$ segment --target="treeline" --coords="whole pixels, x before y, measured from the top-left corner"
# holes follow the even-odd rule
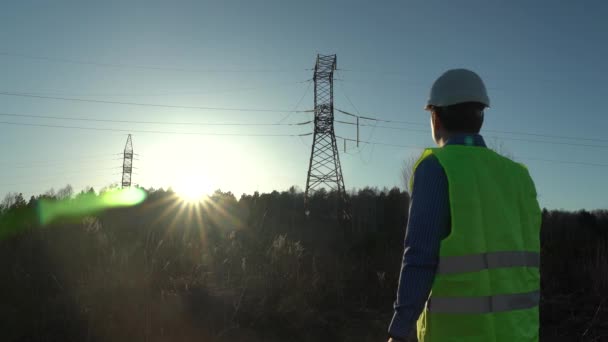
[[[90,191],[74,195],[70,188],[26,200],[17,194],[8,195],[0,206],[0,336],[1,341],[61,340],[66,341],[221,341],[226,340],[249,341],[375,341],[385,338],[398,280],[409,201],[408,194],[397,189],[383,190],[367,188],[349,194],[350,221],[339,221],[335,193],[318,192],[310,199],[310,215],[304,215],[304,195],[293,187],[289,191],[241,196],[238,200],[232,193],[217,192],[200,204],[185,203],[171,191],[149,189],[146,201],[136,206],[102,211],[79,217],[65,217],[43,226],[39,223],[38,203],[43,200],[74,201]],[[542,232],[542,300],[541,313],[543,340],[593,339],[607,332],[605,311],[597,306],[608,292],[608,211],[570,212],[544,210]]]

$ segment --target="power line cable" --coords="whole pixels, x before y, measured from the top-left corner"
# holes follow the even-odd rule
[[[8,113],[0,113],[0,116],[20,117],[46,119],[60,120],[83,121],[116,123],[148,124],[173,125],[203,126],[300,126],[312,123],[311,120],[305,122],[293,123],[214,123],[192,122],[182,122],[160,121],[147,121],[127,120],[105,119],[82,118],[76,117],[53,116],[45,115],[20,114]]]
[[[6,193],[12,192],[21,193],[26,197],[29,195],[34,197],[44,195],[50,191],[50,190],[61,189],[62,185],[57,186],[48,183],[66,183],[63,186],[70,185],[73,189],[73,196],[77,195],[82,191],[88,191],[89,188],[97,189],[97,192],[102,189],[107,189],[108,187],[115,186],[120,187],[117,182],[109,180],[107,182],[94,184],[88,183],[84,180],[73,181],[61,180],[60,179],[41,183],[9,184],[4,185],[0,184],[2,186],[12,190],[8,190]],[[39,190],[44,187],[47,190]],[[50,189],[46,187],[50,185]],[[82,186],[79,184],[85,184]]]
[[[380,145],[381,146],[395,147],[413,149],[417,149],[422,150],[428,147],[423,146],[413,145],[405,145],[388,143],[371,141],[359,140],[359,143],[364,144]],[[335,136],[338,138],[348,141],[356,142],[357,140],[356,139],[346,138],[339,136]]]
[[[78,160],[73,160],[69,161],[61,161],[45,163],[33,163],[27,164],[19,163],[11,164],[5,163],[7,164],[0,165],[0,168],[5,168],[3,169],[9,168],[22,169],[43,167],[47,168],[59,166],[66,166],[66,163],[72,162]],[[95,163],[113,161],[121,161],[123,158],[115,158],[111,159],[94,159],[79,161],[79,164]],[[71,168],[68,163],[67,167]]]
[[[313,133],[295,134],[254,134],[232,133],[211,133],[189,132],[162,131],[142,130],[125,129],[107,128],[89,127],[73,126],[55,125],[9,122],[0,122],[0,124],[23,126],[43,127],[54,128],[76,129],[81,130],[109,131],[134,133],[147,133],[164,134],[187,135],[216,136],[232,136],[255,137],[293,137],[310,135]]]
[[[42,99],[46,99],[79,102],[98,103],[119,105],[140,106],[151,107],[181,109],[211,110],[222,111],[260,112],[267,112],[278,113],[295,112],[299,113],[312,112],[312,110],[306,110],[296,111],[273,109],[249,108],[236,108],[214,107],[188,106],[163,104],[157,104],[138,102],[128,102],[104,100],[87,99],[68,97],[59,97],[49,96],[33,95],[21,93],[0,92],[0,95],[21,97]]]
[[[608,149],[607,145],[582,144],[578,143],[574,143],[555,141],[551,141],[537,140],[521,138],[508,137],[496,136],[489,136],[487,137],[494,138],[504,140],[519,141],[535,143],[553,144],[569,146],[585,147],[598,148]]]
[[[541,161],[546,162],[568,164],[581,165],[599,167],[608,167],[608,164],[574,161],[558,160],[541,158],[531,157],[516,157],[516,159],[529,160]],[[427,147],[412,145],[404,145],[387,143],[371,141],[362,141],[358,141],[363,144],[370,144],[383,146],[403,148],[410,149],[415,149],[419,150],[424,149]],[[339,137],[340,138],[349,141],[357,141],[354,139]]]
[[[349,73],[372,74],[376,76],[387,75],[397,76],[388,79],[400,80],[405,79],[399,76],[412,76],[412,73],[407,71],[393,70],[388,69],[382,70],[348,69],[339,69],[342,71]],[[568,83],[564,79],[554,78],[553,79],[533,77],[519,77],[515,78],[508,76],[505,79],[504,75],[491,74],[491,79],[500,79],[509,82],[530,82],[551,83],[563,85]],[[415,86],[429,88],[431,83],[422,82],[418,82]],[[370,81],[368,80],[355,80],[358,81]],[[347,82],[353,82],[353,80],[347,80]],[[496,88],[492,88],[488,87],[488,89],[498,89]],[[531,75],[528,71],[526,75]],[[563,74],[562,70],[559,74]],[[555,74],[555,72],[547,72],[551,73]],[[409,82],[412,79],[408,78]],[[379,80],[377,78],[373,80]],[[600,79],[593,79],[596,80]]]
[[[585,162],[573,161],[557,160],[541,158],[531,157],[519,157],[516,159],[531,160],[540,161],[553,163],[570,164],[581,165],[599,167],[608,167],[608,164],[595,163]]]
[[[294,111],[297,110],[301,103],[308,93],[312,84],[312,82],[309,82],[307,87],[304,92],[304,93],[297,103],[296,104],[293,109]],[[283,121],[287,119],[291,116],[292,112],[289,113],[279,121],[278,122],[279,124],[283,122]]]
[[[412,131],[423,132],[427,133],[428,131],[429,130],[419,129],[413,129],[404,127],[384,126],[375,125],[363,124],[360,123],[359,126],[366,127],[373,127],[391,129]],[[343,124],[352,125],[356,126],[358,124],[356,122],[352,122],[340,120],[333,120],[337,123]]]
[[[582,140],[591,141],[604,142],[608,142],[608,139],[594,138],[590,138],[571,136],[556,135],[544,134],[529,132],[503,131],[505,130],[488,130],[484,129],[484,131],[489,132],[508,134],[521,135],[534,136],[550,138],[559,139]]]
[[[360,116],[360,112],[358,109],[351,100],[347,93],[345,88],[341,86],[339,88],[342,94],[359,115],[358,117]],[[362,156],[362,153],[365,149],[365,145],[362,149],[358,149],[359,159],[360,157],[361,162],[367,165],[371,159],[374,151],[374,147],[372,144],[372,148],[369,155],[369,160],[365,161]],[[367,140],[368,140],[372,139],[375,132],[375,127],[373,127],[367,138]],[[360,137],[358,134],[357,138],[360,139]]]
[[[550,144],[554,144],[570,146],[575,146],[599,148],[608,148],[606,145],[598,145],[574,143],[559,142],[553,141],[554,142],[539,140],[535,140],[519,138],[511,138],[494,136],[493,138],[508,140],[523,141],[528,142]],[[350,124],[354,124],[359,126],[359,119],[368,120],[378,122],[397,122],[397,120],[384,120],[369,116],[361,116],[359,112],[350,99],[346,94],[344,94],[353,107],[357,112],[357,114],[350,113],[339,109],[335,109],[339,112],[354,117],[358,119],[356,123],[347,123]],[[576,162],[564,161],[548,160],[540,158],[521,158],[523,159],[545,161],[550,161],[558,163],[577,164],[582,164]],[[422,130],[414,130],[406,128],[397,127],[379,126],[385,128],[407,130],[420,132]],[[595,141],[608,141],[605,139],[595,139]],[[567,139],[572,139],[575,137],[560,137]],[[360,143],[361,141],[358,136],[356,141]],[[510,131],[511,134],[517,134],[516,132]],[[532,135],[543,136],[540,134],[534,134]],[[583,165],[592,165],[588,163]],[[374,131],[377,126],[374,126]],[[601,166],[602,164],[595,164]],[[340,123],[346,123],[345,121]],[[429,131],[425,131],[426,134]],[[554,139],[557,136],[553,136]],[[590,140],[594,142],[594,139]]]
[[[87,173],[91,171],[102,171],[121,170],[123,166],[112,166],[114,167],[98,168],[100,167],[88,168],[79,168],[77,169],[71,168],[67,171],[53,174],[49,175],[50,174],[44,174],[44,176],[56,177],[60,177],[64,175],[78,174]],[[40,174],[33,175],[29,175],[19,174],[19,175],[11,177],[13,179],[22,179],[39,178]],[[46,171],[46,168],[43,169]]]
[[[56,96],[77,97],[81,96],[88,97],[148,97],[171,96],[180,96],[195,95],[212,94],[238,92],[265,89],[269,89],[308,83],[312,80],[305,80],[307,81],[289,82],[283,82],[278,84],[267,86],[249,87],[245,87],[207,91],[194,91],[172,92],[144,93],[75,93],[67,91],[57,91],[23,90],[19,91],[11,90],[3,90],[6,92],[24,94],[46,96]]]
[[[492,138],[510,141],[521,141],[535,143],[553,144],[569,146],[584,147],[599,148],[608,149],[607,145],[585,144],[554,141],[549,141],[529,139],[512,137],[508,137],[489,135],[483,135],[489,138]],[[382,126],[361,124],[358,126],[363,126],[395,130],[407,131],[423,133],[429,133],[429,130],[414,129],[401,127]],[[338,120],[336,120],[337,123],[352,125],[356,125],[356,123]]]
[[[76,156],[75,158],[59,160],[55,159],[49,160],[33,160],[5,162],[0,163],[0,166],[5,165],[19,165],[38,164],[42,164],[51,162],[52,163],[63,163],[75,161],[85,161],[89,160],[93,161],[102,160],[115,160],[113,159],[98,159],[101,157],[110,157],[110,156],[114,157],[118,155],[122,155],[122,153],[105,153],[103,154],[99,154]]]
[[[335,110],[343,114],[353,117],[358,117],[361,119],[365,120],[381,122],[390,123],[400,123],[414,125],[424,126],[428,126],[428,123],[424,123],[408,121],[398,120],[389,120],[376,118],[368,115],[364,116],[355,114],[336,108]]]
[[[21,168],[44,167],[63,166],[73,162],[78,162],[81,164],[102,162],[115,161],[119,161],[123,159],[122,157],[118,158],[89,158],[66,160],[61,161],[61,160],[38,161],[26,162],[22,162],[6,163],[0,164],[0,168],[5,168],[9,167],[16,168]]]
[[[42,179],[37,179],[36,181],[28,182],[6,183],[1,183],[0,186],[4,186],[6,187],[10,186],[25,185],[36,185],[48,183],[48,182],[65,181],[69,184],[70,180],[62,176],[58,177],[57,177]],[[108,176],[108,173],[99,173],[97,174],[86,174],[82,176],[93,177]],[[76,181],[80,181],[80,179],[72,178],[71,180],[72,182]]]
[[[0,56],[15,57],[26,59],[68,64],[88,65],[111,68],[136,69],[147,70],[170,71],[193,73],[282,73],[293,72],[297,70],[266,69],[198,69],[167,66],[154,66],[114,63],[109,63],[67,58],[60,58],[8,52],[4,51],[0,51]],[[300,70],[305,72],[305,69]]]
[[[388,80],[395,81],[399,81],[398,87],[419,88],[427,88],[428,90],[429,85],[422,82],[413,82],[409,79],[397,77],[398,78],[392,78]],[[361,85],[366,83],[379,81],[381,79],[346,79],[340,78],[335,80],[341,83],[348,83]],[[497,89],[495,88],[488,88],[489,89]],[[386,78],[383,80],[387,80]]]
[[[502,133],[506,134],[523,135],[543,137],[558,139],[581,140],[603,142],[608,142],[608,139],[595,138],[591,138],[571,136],[554,135],[531,132],[503,131],[505,130],[488,130],[484,129],[485,132]],[[336,108],[335,110],[343,114],[353,117],[359,117],[360,119],[380,122],[391,123],[400,123],[414,125],[427,126],[428,128],[428,123],[426,124],[414,122],[395,120],[389,120],[381,119],[370,116],[359,116]],[[381,128],[397,129],[412,130],[407,128],[395,127],[377,126]]]

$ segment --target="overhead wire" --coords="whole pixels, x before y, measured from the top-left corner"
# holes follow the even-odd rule
[[[117,170],[122,169],[122,166],[114,166],[112,167],[108,167],[102,168],[98,167],[80,168],[76,169],[72,168],[63,172],[59,172],[50,175],[46,174],[44,176],[58,177],[64,175],[76,174],[80,174],[84,173],[87,174],[91,171],[106,171]],[[30,175],[20,174],[13,178],[20,179],[28,179],[33,177],[38,178],[41,174],[34,175]]]
[[[0,113],[1,116],[23,117],[43,119],[122,123],[176,125],[223,126],[296,126],[309,124],[313,121],[294,123],[282,123],[293,113],[313,112],[315,110],[297,110],[310,88],[310,82],[304,93],[293,110],[287,110],[252,108],[233,108],[186,106],[177,105],[85,99],[74,97],[47,96],[21,92],[0,92],[0,95],[68,101],[151,107],[228,111],[257,112],[289,113],[277,123],[211,123],[189,122],[171,122],[99,119],[38,115]],[[87,130],[165,134],[201,135],[206,136],[238,136],[299,137],[299,139],[313,133],[299,134],[273,134],[209,133],[119,129],[109,128],[73,126],[7,122],[0,122],[0,124],[41,127]],[[95,62],[65,59],[60,59],[13,54],[11,55],[26,58],[53,61],[58,62],[101,66],[106,67],[131,68],[199,72],[275,72],[266,70],[197,70],[180,68],[144,66]],[[347,100],[358,114],[354,114],[335,108],[340,113],[363,120],[374,121],[376,125],[358,124],[362,126],[389,129],[403,130],[428,133],[428,130],[416,129],[404,127],[378,126],[379,122],[413,125],[428,126],[428,124],[398,120],[389,120],[377,118],[370,115],[363,116],[358,110],[346,93],[342,91]],[[556,139],[563,139],[608,142],[608,139],[553,135],[530,132],[502,131],[497,130],[486,130],[486,132],[534,136]],[[336,137],[345,140],[367,144],[392,147],[420,149],[426,148],[422,146],[395,144],[371,141],[372,135],[365,140]],[[495,137],[500,139],[577,146],[608,148],[608,146],[559,142],[503,137]],[[604,167],[608,167],[608,164],[579,162],[538,158],[522,158],[521,159],[549,162]],[[334,121],[343,124],[356,125],[356,123],[338,120]],[[0,52],[0,55],[7,56],[11,53]],[[342,71],[352,71],[354,70],[340,69]]]
[[[520,138],[498,137],[494,136],[494,138],[509,140],[523,141],[539,143],[556,144],[575,146],[602,148],[608,148],[608,146],[602,145],[598,145],[571,143],[552,141],[554,142],[548,141],[525,139]],[[405,123],[422,125],[417,123],[413,123],[396,120],[391,120],[381,119],[370,116],[362,116],[358,110],[353,106],[358,114],[355,114],[341,110],[336,108],[337,111],[343,114],[360,119],[368,120],[377,122],[394,123]],[[593,166],[608,167],[608,164],[581,162],[572,161],[556,160],[532,157],[522,157],[518,159],[542,161],[548,162],[569,164]],[[366,144],[406,148],[422,149],[425,147],[410,145],[402,145],[378,142],[362,141],[359,139],[350,139],[339,137],[348,141],[352,141]],[[401,127],[379,126],[374,126],[374,128],[383,128],[403,130],[428,133],[427,130],[414,129]],[[364,124],[362,125],[357,122],[351,122],[336,120],[336,122],[350,125],[369,126]],[[559,136],[553,135],[552,138],[578,139],[575,137]],[[608,141],[608,139],[596,139],[588,138],[585,140],[600,141]],[[526,133],[529,135],[543,136],[542,134],[532,133]],[[505,133],[517,134],[517,132],[511,131],[502,131]],[[347,97],[348,99],[352,106],[352,101]]]
[[[313,83],[314,82],[309,82],[309,83],[303,94],[300,98],[299,100],[294,107],[294,110],[297,110],[301,103],[304,99],[308,93]],[[298,141],[306,148],[308,148],[308,144],[305,143],[302,136],[298,136]],[[291,117],[291,113],[289,113],[278,122],[281,123]],[[311,123],[313,122],[312,120]]]
[[[608,145],[603,145],[585,144],[568,142],[552,141],[537,140],[513,137],[489,136],[490,137],[507,140],[521,141],[537,143],[555,144],[585,147],[602,148],[608,148]],[[608,139],[589,138],[568,136],[548,135],[533,133],[527,133],[511,131],[485,130],[486,132],[490,132],[512,134],[521,134],[535,136],[542,136],[555,139],[560,139],[583,140],[591,141],[608,142]],[[418,132],[428,132],[428,130],[413,129],[405,127],[385,126],[371,126],[385,129],[400,130]],[[364,116],[359,116],[360,119],[381,122],[405,123],[405,122],[394,120],[387,120]],[[357,115],[338,109],[334,109],[339,112],[351,116],[357,116]],[[355,125],[357,123],[345,121],[337,120],[335,121],[344,124]],[[361,126],[370,126],[372,125],[358,124]]]
[[[312,84],[309,79],[309,82],[303,94],[296,104],[293,109],[294,111],[297,110],[301,103],[308,93]],[[277,122],[280,124],[291,116],[292,112],[290,112],[280,120]]]
[[[581,140],[590,141],[604,142],[608,142],[608,139],[594,138],[590,138],[573,136],[555,135],[545,134],[530,132],[518,132],[514,131],[494,130],[484,129],[484,131],[498,133],[521,135],[534,136],[550,138],[559,139]]]
[[[372,157],[374,150],[374,146],[372,145],[369,157],[369,160],[365,161],[362,156],[362,153],[365,149],[365,147],[362,149],[357,148],[359,156],[361,162],[365,164],[368,164]],[[346,91],[344,87],[340,87],[341,92],[353,108],[359,115],[360,117],[360,113],[358,109],[351,100]],[[373,139],[372,138],[375,132],[375,128],[372,128],[372,129],[367,138],[367,140]]]
[[[583,147],[599,148],[608,149],[608,145],[585,144],[564,142],[558,141],[551,141],[537,140],[521,138],[511,137],[507,137],[491,135],[483,135],[490,138],[494,138],[503,140],[520,141],[536,143],[553,144],[570,146]],[[416,129],[401,127],[381,126],[377,125],[373,125],[359,124],[359,126],[368,127],[373,127],[377,128],[386,129],[406,131],[422,133],[429,133],[429,130]],[[338,123],[351,125],[355,125],[357,123],[338,120],[334,121]]]
[[[534,132],[511,131],[505,130],[493,130],[485,129],[486,132],[520,135],[534,136],[557,139],[580,140],[592,141],[601,142],[608,142],[608,139],[596,138],[585,137],[577,136],[557,135]],[[428,126],[428,123],[424,123],[408,121],[398,120],[391,120],[383,119],[369,115],[364,116],[359,113],[355,114],[342,110],[336,107],[335,110],[345,115],[353,117],[358,117],[364,120],[370,120],[379,122],[392,123],[400,123],[412,125]]]
[[[116,101],[95,100],[55,96],[45,96],[38,93],[12,92],[8,91],[1,94],[1,95],[27,97],[31,98],[98,103],[174,108],[233,111],[262,112],[284,112],[293,113],[290,111],[278,110],[274,109],[244,108],[231,108],[188,106]],[[219,126],[298,126],[307,124],[313,121],[284,124],[254,124],[232,123],[211,123],[189,122],[170,122],[123,120],[97,119],[70,117],[64,117],[45,115],[35,115],[4,113],[4,116],[23,117],[42,119],[106,122],[149,124],[161,124]],[[11,125],[91,130],[150,133],[175,134],[184,134],[234,136],[291,136],[300,138],[311,134],[312,133],[298,134],[238,134],[204,133],[161,131],[135,130],[112,129],[106,128],[57,125],[27,123],[7,122],[1,122],[0,124]],[[185,71],[220,72],[266,72],[269,70],[196,70],[180,68],[165,68],[104,63],[62,59],[64,60],[44,57],[19,55],[19,57],[78,64],[88,64],[107,67],[132,67],[146,69],[155,69]],[[45,165],[38,162],[33,165],[25,165],[22,163],[16,166],[22,167],[28,166],[39,167]],[[295,107],[297,108],[305,96],[306,92]],[[0,56],[8,54],[0,52]],[[299,112],[312,112],[310,111],[296,111]],[[310,87],[310,83],[308,84],[307,91]],[[111,169],[116,169],[121,167],[115,167]],[[91,93],[84,96],[91,96]],[[117,158],[118,161],[123,158]]]
[[[302,84],[310,82],[310,80],[304,80],[306,81],[288,82],[283,82],[268,86],[246,87],[222,89],[210,91],[193,91],[171,92],[159,92],[153,93],[149,92],[143,93],[75,93],[67,91],[57,91],[23,90],[3,90],[10,93],[15,93],[46,96],[56,96],[77,97],[81,96],[86,97],[148,97],[171,96],[185,96],[194,95],[215,94],[236,92],[251,91],[262,89],[269,89]]]
[[[574,161],[558,160],[541,158],[533,157],[521,157],[517,156],[516,159],[541,161],[546,162],[566,164],[581,165],[599,167],[608,167],[608,164]],[[364,141],[360,140],[359,143],[364,144],[370,144],[384,146],[401,148],[421,150],[425,149],[427,147],[415,145],[407,145],[387,143],[382,142],[370,141]],[[346,138],[339,136],[335,137],[349,141],[356,141],[356,139]]]
[[[359,115],[355,114],[342,110],[338,108],[335,108],[335,110],[343,114],[353,117],[358,117],[361,119],[365,120],[381,122],[390,123],[400,123],[414,125],[424,126],[428,126],[428,123],[424,123],[408,121],[398,120],[390,120],[373,117],[369,115],[363,116],[365,115]]]
[[[88,177],[97,177],[110,175],[114,176],[123,175],[123,165],[115,165],[117,166],[101,168],[97,167],[93,168],[86,168],[75,169],[71,166],[69,171],[63,172],[49,176],[53,178],[40,179],[38,174],[35,176],[36,180],[32,182],[32,181],[14,183],[6,184],[7,183],[0,184],[0,186],[30,185],[34,185],[61,180],[65,180],[67,184],[74,183],[74,178],[70,178],[69,181],[65,179],[65,175],[85,175]],[[108,174],[107,172],[92,174],[91,175],[90,171],[110,171],[114,170],[118,171],[111,174]],[[26,179],[30,178],[29,176],[27,177],[17,177],[17,179]],[[132,170],[136,170],[140,168],[135,166],[132,166]],[[138,172],[132,172],[133,175],[138,175]],[[122,160],[122,158],[117,159],[112,160]],[[40,166],[45,166],[43,165],[37,165]],[[49,175],[44,175],[48,177]]]
[[[32,196],[43,195],[56,188],[56,187],[47,183],[52,182],[62,183],[65,182],[65,185],[69,185],[73,187],[74,195],[81,191],[88,191],[89,188],[98,189],[98,190],[105,189],[112,186],[119,186],[119,182],[108,180],[107,182],[92,184],[85,181],[77,180],[79,181],[68,181],[64,179],[60,179],[56,180],[51,180],[43,182],[18,183],[10,184],[11,183],[4,184],[0,184],[0,186],[5,187],[9,189],[12,187],[19,187],[19,190],[13,190],[13,192],[20,192],[26,194],[21,190],[28,189]],[[43,186],[50,186],[46,191],[42,192],[36,191],[31,189],[38,189]],[[80,184],[84,184],[83,186],[79,186]],[[60,185],[57,189],[61,189]],[[6,191],[11,193],[11,190]],[[107,173],[105,176],[109,176]]]
[[[509,81],[526,82],[537,82],[544,83],[563,84],[567,84],[564,79],[554,78],[549,78],[529,77],[530,73],[526,71],[525,75],[521,75],[525,77],[506,77],[506,78],[502,75],[494,74],[489,76],[499,77],[503,80]],[[381,70],[349,69],[339,69],[342,71],[349,73],[371,74],[376,75],[392,75],[398,77],[388,78],[397,80],[402,78],[399,76],[410,76],[413,74],[411,72],[398,70]],[[416,86],[428,88],[431,84],[426,84],[420,81]],[[411,82],[411,77],[406,79]],[[352,82],[355,80],[349,80],[346,82]],[[497,89],[495,88],[487,88],[490,89]],[[559,71],[562,73],[564,71]]]
[[[191,72],[283,72],[283,70],[237,70],[215,69],[193,69],[177,67],[148,66],[117,63],[106,63],[75,59],[43,56],[4,51],[0,51],[0,56],[15,57],[30,59],[64,63],[90,65],[106,67],[129,68],[160,70],[167,70]],[[493,130],[486,130],[489,132],[527,135],[544,137],[562,139],[570,139],[608,142],[608,139],[587,138],[581,137],[561,136],[535,133]],[[345,69],[341,68],[336,71],[381,74],[403,74],[406,72],[395,70],[367,70]],[[410,122],[394,120],[383,120],[375,118],[360,116],[361,119],[375,120],[383,122],[389,122],[414,124],[421,125],[421,123]],[[30,93],[8,92],[4,92],[0,94],[17,96],[22,95],[35,95]],[[242,109],[220,108],[208,108],[215,110],[240,110]],[[78,101],[83,99],[54,98],[57,99]],[[122,103],[120,104],[143,105],[134,103]],[[145,105],[168,106],[168,105],[145,104]],[[308,71],[313,69],[307,68],[301,71]],[[202,109],[207,107],[199,107],[191,109]],[[353,114],[342,112],[351,116]],[[42,98],[52,98],[50,97],[45,97],[39,96]],[[271,111],[269,110],[259,110],[262,111]],[[109,101],[103,101],[104,104]],[[187,106],[178,106],[182,108]],[[255,111],[249,109],[246,111]],[[353,103],[347,98],[349,102]]]
[[[118,63],[109,63],[76,59],[41,56],[28,54],[7,52],[8,51],[0,51],[0,56],[12,57],[16,57],[24,59],[39,60],[58,63],[84,65],[88,65],[100,67],[114,68],[133,69],[167,71],[171,71],[193,73],[280,73],[293,72],[298,70],[265,69],[204,69],[188,68],[168,66],[154,66]],[[305,72],[305,69],[300,70]]]
[[[422,150],[426,148],[427,147],[415,145],[391,144],[393,143],[378,142],[374,141],[359,140],[359,143],[364,144],[368,144],[384,146],[395,147],[403,148],[416,149]],[[357,140],[336,135],[336,137],[344,140],[349,141],[356,142]]]
[[[223,111],[257,112],[279,113],[294,112],[300,113],[311,112],[313,110],[305,110],[295,111],[275,109],[249,108],[237,108],[215,107],[193,106],[162,104],[138,102],[132,102],[116,101],[104,100],[88,99],[69,97],[44,96],[40,95],[34,95],[22,93],[0,92],[0,95],[21,97],[43,99],[80,102],[108,104],[119,105],[138,106],[162,108],[183,109],[208,110]]]
[[[44,184],[50,182],[65,181],[69,184],[70,182],[73,183],[81,180],[73,177],[69,180],[62,176],[58,177],[48,178],[41,179],[39,178],[33,181],[22,182],[6,183],[0,183],[0,186],[6,187],[20,185],[35,185]],[[95,177],[108,176],[108,173],[97,173],[95,174],[85,174],[85,176],[90,177]]]
[[[74,157],[74,158],[58,160],[56,159],[48,160],[50,159],[44,160],[15,161],[9,162],[4,162],[0,163],[0,167],[3,165],[17,165],[40,164],[44,165],[44,163],[61,163],[77,161],[97,161],[101,160],[103,161],[112,160],[116,159],[99,159],[99,157],[116,157],[117,155],[121,155],[124,153],[105,153],[103,154],[83,155]]]
[[[8,113],[0,112],[0,116],[20,117],[31,118],[47,119],[60,120],[81,121],[99,122],[118,123],[147,124],[170,125],[204,126],[299,126],[308,124],[312,122],[311,120],[297,123],[221,123],[199,122],[184,122],[162,121],[148,121],[128,120],[106,119],[100,119],[76,117],[41,115]]]
[[[0,121],[0,124],[10,125],[25,126],[69,129],[103,131],[107,131],[131,133],[142,133],[163,134],[186,135],[215,136],[232,136],[255,137],[293,137],[310,135],[313,133],[295,134],[266,134],[244,133],[213,133],[191,132],[164,131],[148,130],[123,129],[115,128],[86,127],[78,126],[52,125],[44,124],[22,123]]]
[[[77,161],[79,160],[69,161],[60,161],[44,163],[22,163],[8,164],[8,163],[0,165],[0,168],[5,168],[23,169],[44,167],[47,168],[59,166],[64,166],[68,165],[69,166],[71,162],[78,161],[79,164],[85,164],[102,162],[119,161],[124,159],[122,158],[113,158],[111,159],[95,159],[85,160]]]

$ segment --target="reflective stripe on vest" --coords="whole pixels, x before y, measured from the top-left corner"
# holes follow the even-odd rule
[[[540,267],[540,254],[536,252],[516,251],[505,251],[501,252],[496,252],[458,256],[440,257],[437,274],[447,274],[471,272],[476,272],[481,270],[508,267]]]
[[[434,313],[469,314],[478,314],[491,313],[515,310],[528,309],[538,305],[540,298],[540,290],[527,293],[499,295],[479,297],[431,297],[428,302],[428,311]]]

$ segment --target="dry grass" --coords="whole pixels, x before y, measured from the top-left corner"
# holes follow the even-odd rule
[[[177,215],[178,210],[159,218],[159,207],[153,202],[140,207],[109,212],[75,222],[62,222],[44,229],[33,229],[0,241],[0,328],[2,341],[320,341],[376,341],[385,339],[398,278],[405,218],[401,213],[403,204],[390,195],[366,191],[353,200],[355,236],[347,242],[331,218],[308,218],[298,215],[297,195],[281,194],[238,201],[223,200],[221,208],[202,212],[205,219],[197,224]],[[541,332],[543,341],[608,341],[608,273],[608,242],[605,234],[607,216],[552,212],[545,214],[543,229]]]

